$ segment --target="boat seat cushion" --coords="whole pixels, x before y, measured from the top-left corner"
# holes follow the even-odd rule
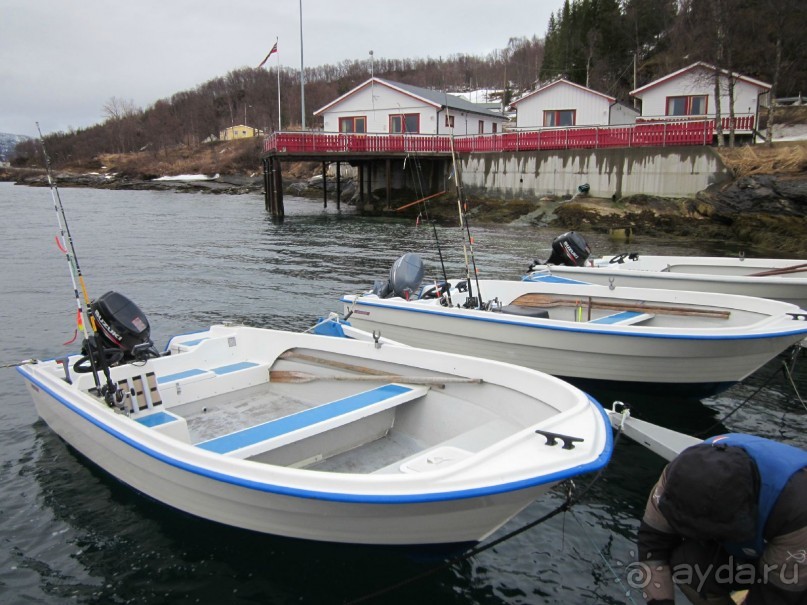
[[[246,458],[350,423],[420,397],[427,393],[428,387],[392,383],[324,404],[251,427],[198,443],[198,447],[213,452],[239,458]]]
[[[634,311],[622,311],[588,321],[588,323],[611,325],[633,325],[653,318],[654,314],[645,313]]]

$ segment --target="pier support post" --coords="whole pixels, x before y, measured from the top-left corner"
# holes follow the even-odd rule
[[[282,168],[280,158],[276,156],[273,158],[274,168],[273,172],[274,182],[274,192],[273,197],[275,210],[273,214],[275,218],[283,219],[285,215],[283,195]]]
[[[361,208],[363,208],[365,203],[364,194],[364,169],[365,165],[363,162],[358,164],[357,169],[357,176],[359,183],[359,203]]]
[[[389,209],[391,202],[391,177],[391,159],[386,159],[386,204]]]
[[[272,182],[270,178],[270,158],[264,158],[262,162],[263,168],[263,181],[265,201],[265,207],[266,211],[272,212],[273,206],[272,197]]]
[[[327,208],[327,169],[328,165],[326,162],[322,162],[323,189],[323,208]]]
[[[336,198],[337,210],[340,210],[341,200],[341,164],[338,160],[336,163]]]

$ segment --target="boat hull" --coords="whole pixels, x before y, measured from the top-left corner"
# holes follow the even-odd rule
[[[742,380],[780,353],[803,338],[805,333],[748,332],[738,329],[721,332],[699,328],[678,330],[643,328],[598,328],[588,324],[528,318],[468,309],[365,297],[343,297],[344,312],[355,326],[363,330],[380,332],[383,336],[413,346],[473,355],[533,368],[571,381],[578,385],[615,386],[643,391],[649,386],[656,390],[687,397],[706,397],[719,392]],[[495,282],[483,282],[482,291],[491,296],[497,293]]]
[[[428,473],[368,475],[310,471],[220,456],[145,428],[125,414],[107,407],[95,397],[77,391],[60,378],[50,379],[55,370],[42,371],[35,365],[20,368],[39,415],[55,433],[94,464],[132,488],[168,506],[208,520],[253,531],[297,538],[344,543],[399,545],[467,543],[484,539],[559,481],[586,470],[599,468],[610,456],[610,437],[602,410],[595,404],[583,415],[598,434],[590,437],[604,449],[575,468],[514,480],[508,485],[451,483],[451,474],[437,472],[431,485]],[[537,447],[543,447],[543,437],[532,435]],[[402,347],[384,346],[387,351],[397,354]],[[372,351],[374,343],[363,343]],[[514,453],[515,461],[524,456]]]

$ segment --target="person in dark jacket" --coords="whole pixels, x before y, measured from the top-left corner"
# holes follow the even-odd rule
[[[639,565],[645,598],[650,605],[673,605],[675,584],[695,604],[723,605],[736,602],[729,596],[736,591],[746,591],[740,601],[747,605],[807,605],[807,451],[750,435],[730,434],[711,438],[680,453],[665,469],[650,494],[638,535]]]

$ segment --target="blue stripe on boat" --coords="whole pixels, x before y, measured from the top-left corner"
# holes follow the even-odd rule
[[[389,384],[296,413],[200,443],[196,446],[209,451],[222,454],[240,449],[250,445],[320,423],[413,390],[411,388],[395,384]]]
[[[604,467],[610,459],[613,451],[613,439],[608,416],[597,401],[590,396],[589,398],[599,413],[605,435],[606,445],[597,458],[587,463],[553,472],[536,475],[520,480],[481,486],[467,489],[405,494],[365,494],[305,489],[259,480],[250,479],[233,474],[212,470],[147,446],[114,428],[69,401],[39,379],[29,374],[22,365],[15,369],[29,382],[47,393],[66,408],[133,449],[141,452],[162,463],[203,478],[265,493],[270,493],[293,497],[338,502],[392,505],[435,502],[484,497],[561,481],[586,473],[597,471]]]
[[[135,420],[146,427],[154,427],[169,423],[177,420],[176,416],[175,416],[162,411],[138,418]]]
[[[569,284],[576,284],[591,285],[590,282],[583,281],[565,277],[553,275],[542,275],[530,276],[528,275],[521,280],[524,281],[546,283]]]
[[[208,339],[207,337],[203,337],[195,340],[191,340],[177,343],[178,346],[188,346],[188,347],[197,345],[203,341]]]
[[[632,311],[624,311],[589,321],[589,323],[607,324],[614,324],[635,318],[643,314],[643,313]]]
[[[518,320],[504,314],[495,313],[486,315],[482,312],[477,315],[454,315],[447,309],[442,307],[428,308],[424,305],[420,306],[409,303],[397,305],[392,305],[375,303],[370,300],[361,299],[354,302],[355,298],[342,296],[339,300],[343,303],[355,304],[358,308],[363,306],[400,312],[435,315],[447,320],[491,322],[498,324],[511,325],[533,329],[566,332],[614,334],[614,331],[601,331],[591,327],[591,322],[559,322],[553,326],[552,320],[539,322]],[[754,340],[802,334],[807,336],[807,324],[792,330],[778,330],[773,332],[718,334],[670,333],[646,331],[639,332],[631,330],[620,332],[620,336],[635,338],[646,338],[680,340]],[[795,322],[803,324],[806,322]]]
[[[218,375],[226,374],[248,368],[257,366],[259,364],[252,362],[241,362],[233,364],[227,365],[212,369],[212,371]]]
[[[193,368],[185,371],[158,377],[157,382],[162,383],[174,381],[195,376],[206,373],[206,371],[198,368]]]

